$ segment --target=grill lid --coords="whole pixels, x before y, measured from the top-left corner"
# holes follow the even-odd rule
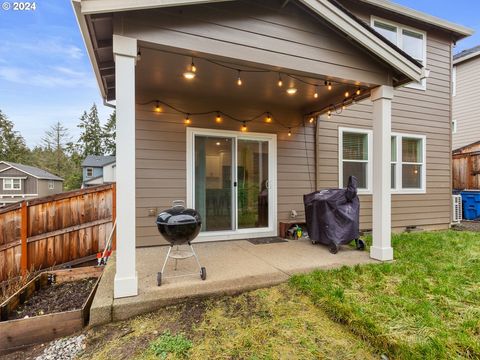
[[[173,202],[173,206],[159,214],[156,221],[157,225],[166,225],[170,226],[175,225],[179,225],[200,224],[201,220],[200,216],[196,210],[189,208],[184,208],[184,202],[178,200]]]

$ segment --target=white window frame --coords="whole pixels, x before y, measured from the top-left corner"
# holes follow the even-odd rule
[[[21,178],[4,178],[3,181],[3,190],[11,191],[22,190],[22,183]],[[14,185],[14,181],[17,180],[18,180],[18,187],[15,187]],[[10,187],[7,187],[7,183],[10,183]]]
[[[343,133],[350,133],[367,134],[367,143],[368,147],[367,152],[367,189],[358,189],[358,194],[362,194],[367,195],[372,194],[372,185],[373,169],[372,165],[373,145],[373,131],[368,129],[359,128],[339,127],[338,130],[338,145],[339,143],[338,152],[338,172],[339,176],[338,180],[339,188],[343,188],[346,184],[343,184],[343,161],[344,163],[343,154]],[[344,160],[350,162],[365,162],[362,160]]]
[[[93,167],[87,167],[86,170],[86,178],[90,178],[93,177],[93,173],[94,173]],[[87,174],[89,173],[89,170],[91,170],[91,175]]]
[[[48,183],[48,188],[49,190],[53,190],[55,189],[55,185],[54,180],[49,180]]]
[[[392,132],[391,135],[396,137],[396,142],[397,158],[395,163],[396,167],[395,175],[396,175],[395,183],[396,187],[391,189],[392,194],[426,194],[426,175],[427,171],[426,152],[426,147],[427,139],[425,135]],[[402,137],[418,139],[422,140],[422,163],[403,162],[402,145]],[[403,188],[403,177],[402,166],[405,165],[421,165],[421,183],[422,187],[418,189]],[[391,162],[392,165],[395,162]]]
[[[423,60],[422,64],[424,68],[427,68],[427,33],[424,31],[404,25],[399,23],[374,16],[371,16],[371,28],[376,29],[374,25],[375,21],[390,26],[395,27],[397,31],[397,38],[396,45],[401,49],[403,49],[403,38],[402,34],[403,30],[405,30],[416,33],[423,36]],[[426,78],[421,80],[421,83],[416,83],[414,82],[404,85],[404,87],[426,91],[427,87],[427,83]]]

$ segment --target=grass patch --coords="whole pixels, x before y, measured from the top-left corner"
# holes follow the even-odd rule
[[[167,359],[169,355],[176,358],[187,358],[188,353],[192,346],[192,342],[186,338],[183,334],[172,335],[168,330],[150,344],[148,352],[155,356],[157,358],[163,359]]]
[[[395,358],[410,359],[448,359],[459,358],[480,359],[480,233],[447,231],[443,232],[406,233],[393,236],[393,244],[396,262],[358,266],[328,271],[316,271],[310,274],[294,276],[289,283],[309,296],[318,307],[325,310],[332,319],[345,325],[351,331],[369,343],[377,350]]]

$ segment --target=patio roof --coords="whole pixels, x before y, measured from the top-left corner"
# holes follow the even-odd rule
[[[113,25],[113,12],[131,10],[177,6],[216,2],[222,1],[204,1],[200,0],[180,1],[156,0],[131,1],[89,0],[74,0],[72,1],[85,42],[99,85],[103,99],[108,101],[115,99],[115,65],[113,59],[112,45]],[[425,71],[419,63],[357,18],[340,4],[332,0],[297,0],[298,4],[342,35],[352,41],[393,70],[397,75],[393,77],[394,86],[399,86],[411,81],[418,81],[425,76]]]

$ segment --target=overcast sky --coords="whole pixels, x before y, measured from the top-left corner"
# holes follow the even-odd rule
[[[97,104],[102,122],[106,121],[112,110],[103,105],[77,24],[69,0],[36,0],[36,11],[26,11],[0,10],[0,109],[14,122],[16,129],[22,133],[30,147],[38,144],[44,132],[49,126],[58,121],[68,127],[73,137],[78,136],[77,122],[83,111],[88,110],[93,103]],[[397,0],[396,2],[475,29],[480,31],[480,2],[476,0]],[[456,52],[480,44],[480,36],[477,32],[473,37],[461,41],[456,48]]]

